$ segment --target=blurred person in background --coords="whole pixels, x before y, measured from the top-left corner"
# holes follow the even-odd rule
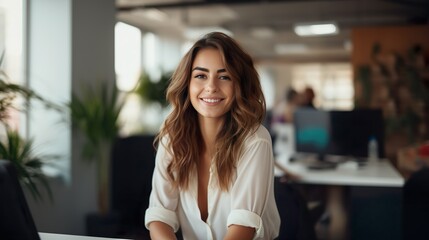
[[[307,86],[304,90],[302,94],[303,95],[302,99],[303,98],[301,106],[304,107],[315,108],[314,104],[315,94],[315,93],[312,87]]]
[[[285,94],[283,98],[274,106],[272,114],[271,124],[273,125],[277,123],[292,123],[293,121],[293,113],[295,109],[301,105],[302,99],[297,91],[293,88],[288,88],[285,92]]]

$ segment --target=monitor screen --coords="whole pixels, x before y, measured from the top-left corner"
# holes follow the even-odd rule
[[[14,167],[10,161],[0,160],[0,239],[17,240],[41,240],[37,231],[23,192],[19,183],[17,173]]]
[[[329,112],[324,111],[320,111],[308,108],[301,108],[296,110],[294,114],[295,140],[295,144],[297,152],[301,152],[321,154],[327,154],[332,151],[329,149],[333,147],[329,145],[332,143],[330,137],[331,132],[330,117]]]
[[[348,111],[328,111],[303,108],[296,110],[294,118],[296,152],[311,153],[322,155],[334,155],[358,157],[367,157],[368,153],[368,142],[371,137],[375,137],[378,143],[378,155],[384,158],[384,134],[383,119],[381,110],[363,109]]]

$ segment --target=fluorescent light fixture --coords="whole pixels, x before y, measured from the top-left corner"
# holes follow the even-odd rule
[[[294,26],[294,30],[297,35],[302,36],[307,36],[328,35],[333,35],[338,33],[338,28],[336,24],[331,22],[332,23],[324,23],[304,24],[298,24]]]

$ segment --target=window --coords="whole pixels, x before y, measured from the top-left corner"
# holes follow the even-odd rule
[[[24,84],[23,75],[23,35],[24,23],[23,16],[23,1],[21,0],[10,1],[6,0],[0,0],[0,54],[3,54],[3,61],[1,67],[8,76],[10,82],[18,84]],[[8,124],[14,129],[18,129],[23,133],[25,133],[25,124],[24,119],[18,111],[12,111],[8,120]]]
[[[129,92],[133,90],[138,82],[141,72],[141,43],[142,35],[140,29],[122,22],[118,22],[115,27],[115,62],[116,84],[118,89],[123,92]],[[118,120],[122,123],[122,127],[120,130],[121,135],[128,135],[136,131],[139,127],[141,103],[136,95],[128,95]]]
[[[319,63],[313,64],[301,64],[293,65],[291,71],[292,85],[297,91],[301,91],[308,86],[312,87],[315,93],[315,107],[326,109],[349,110],[354,107],[354,92],[351,67],[349,63],[327,63],[323,64]]]
[[[27,1],[23,0],[26,4],[23,10],[25,17],[24,53],[25,66],[24,77],[26,85],[41,96],[50,101],[61,105],[70,101],[72,85],[72,16],[70,1]],[[71,181],[71,151],[72,141],[71,128],[68,114],[49,109],[39,101],[32,101],[27,115],[28,120],[25,138],[34,140],[35,153],[43,156],[52,155],[57,156],[56,160],[43,166],[43,170],[47,175],[59,178],[67,183]]]
[[[142,32],[136,27],[124,23],[118,22],[115,28],[115,69],[117,77],[117,85],[120,90],[124,92],[132,91],[138,82],[140,76],[143,72],[149,76],[151,80],[155,81],[159,80],[162,74],[173,71],[182,56],[182,46],[180,41],[175,39],[162,36],[149,32]],[[168,110],[163,108],[158,104],[144,102],[135,94],[127,94],[125,104],[121,113],[120,120],[122,127],[120,131],[120,135],[128,135],[142,132],[151,133],[157,133]]]
[[[141,31],[137,28],[133,26],[120,22],[118,22],[115,27],[115,63],[116,81],[118,89],[122,91],[131,91],[136,85],[140,75],[141,67]]]

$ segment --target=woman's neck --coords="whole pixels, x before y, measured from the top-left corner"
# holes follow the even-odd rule
[[[199,118],[199,125],[203,141],[204,141],[204,149],[209,156],[213,156],[215,152],[215,145],[217,136],[220,130],[224,123],[223,119],[207,118]]]

